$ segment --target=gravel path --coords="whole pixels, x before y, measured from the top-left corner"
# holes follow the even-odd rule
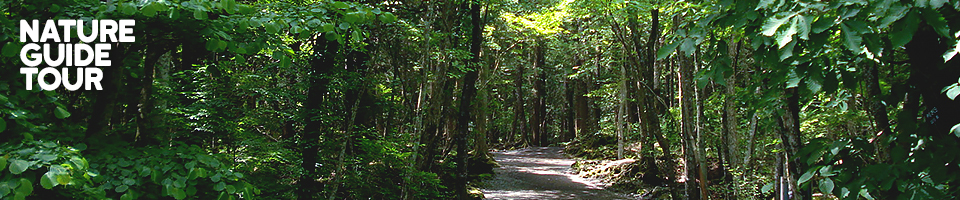
[[[592,181],[577,176],[570,166],[575,162],[562,152],[562,147],[532,147],[524,149],[507,151],[492,152],[494,158],[502,167],[495,169],[496,175],[490,180],[486,180],[482,190],[486,199],[629,199],[618,194],[604,190]]]

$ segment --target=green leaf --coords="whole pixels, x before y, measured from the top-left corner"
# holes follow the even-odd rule
[[[673,43],[666,45],[657,50],[657,60],[660,60],[665,58],[670,54],[674,52],[676,48],[680,45],[681,42],[673,42]]]
[[[797,17],[795,24],[797,26],[797,30],[799,34],[799,38],[803,40],[809,40],[809,36],[811,29],[811,24],[813,20],[814,16],[805,16],[801,17]]]
[[[782,34],[778,36],[778,48],[781,49],[792,41],[793,41],[793,37],[797,32],[798,27],[797,22],[799,24],[798,19],[803,17],[797,17],[792,20],[790,27]]]
[[[841,25],[841,29],[842,33],[844,36],[844,44],[847,48],[847,49],[855,54],[859,54],[862,53],[861,43],[862,41],[862,37],[852,30],[846,23],[842,23]]]
[[[808,89],[814,94],[819,93],[822,87],[822,86],[820,82],[812,80],[813,79],[807,79],[807,81],[805,81],[806,86],[807,84],[807,89]]]
[[[915,10],[911,10],[906,16],[906,17],[894,23],[890,30],[891,30],[892,34],[890,34],[891,45],[895,48],[897,47],[901,47],[911,41],[915,32],[917,31],[919,22],[919,17]]]
[[[815,33],[820,33],[828,29],[834,25],[836,19],[834,18],[821,17],[816,20],[813,25],[812,30]]]
[[[829,178],[825,178],[820,181],[819,187],[822,193],[828,194],[832,193],[832,192],[834,188],[834,182]]]
[[[129,189],[129,186],[125,185],[121,185],[114,188],[114,191],[118,193],[122,193],[128,190],[126,189]]]
[[[765,184],[761,189],[761,192],[764,193],[768,193],[774,188],[775,184],[775,182]]]
[[[788,74],[786,85],[786,88],[791,88],[798,87],[799,83],[800,83],[801,79],[794,71],[790,71]]]
[[[216,191],[220,191],[224,190],[226,186],[225,182],[220,182],[214,186],[214,190]]]
[[[781,25],[794,16],[792,15],[777,19],[776,17],[766,21],[762,28],[763,32],[761,33],[766,36],[773,36]]]
[[[219,40],[217,44],[217,48],[216,52],[219,52],[225,50],[228,45],[229,44],[225,41],[221,40]]]
[[[180,199],[184,199],[186,198],[186,194],[183,190],[178,188],[174,188],[173,193],[172,193],[174,198],[180,200]]]
[[[10,192],[12,188],[9,188],[13,186],[8,186],[8,184],[6,182],[2,181],[0,181],[0,198],[7,196]]]
[[[236,7],[236,3],[235,0],[222,0],[221,2],[221,6],[225,12],[226,11],[229,14],[233,14],[237,11],[235,11]]]
[[[220,180],[222,176],[222,174],[218,173],[210,177],[210,180],[213,182],[220,182]]]
[[[381,14],[379,18],[382,23],[391,23],[397,21],[397,17],[393,14],[389,12],[388,12]]]
[[[333,24],[329,23],[323,23],[321,26],[321,32],[327,32],[334,31],[335,28]]]
[[[335,41],[339,39],[340,37],[340,35],[335,32],[331,31],[331,32],[324,33],[325,40],[326,39],[330,41]]]
[[[797,41],[792,41],[794,42],[790,42],[786,47],[786,48],[781,49],[780,52],[779,60],[781,61],[785,60],[793,55],[794,48],[795,48]]]
[[[49,171],[48,172],[44,174],[41,178],[40,183],[43,188],[47,189],[51,189],[59,184],[56,180],[55,174],[53,172]]]
[[[809,170],[802,175],[800,177],[798,180],[798,185],[801,185],[805,183],[811,179],[813,177],[815,170]]]
[[[889,26],[891,24],[903,18],[908,12],[910,8],[910,7],[899,5],[901,4],[895,4],[890,8],[888,9],[887,14],[881,21],[879,28],[885,28]]]
[[[130,178],[125,178],[122,182],[124,183],[122,184],[129,185],[133,185],[137,182],[136,181]]]
[[[351,34],[351,38],[355,44],[361,42],[362,38],[363,37],[359,34],[360,32],[358,31],[353,31]]]
[[[824,167],[819,169],[819,171],[820,175],[826,177],[834,176],[836,175],[832,170],[832,166],[830,165],[828,165]]]
[[[195,9],[193,14],[194,18],[198,20],[206,20],[207,18],[207,14],[206,12],[199,9]]]
[[[2,49],[2,55],[6,57],[13,57],[19,55],[19,53],[22,47],[22,45],[16,42],[12,41],[6,43]]]
[[[945,37],[950,38],[953,36],[949,32],[950,28],[947,23],[945,19],[941,15],[940,13],[935,10],[928,9],[924,9],[922,13],[921,13],[927,24],[929,24],[939,35]]]
[[[74,163],[72,164],[75,165],[81,170],[83,170],[87,169],[87,162],[83,160],[84,159],[76,156],[70,158],[70,163]],[[86,145],[82,145],[84,146],[85,149],[86,147]],[[76,149],[79,150],[79,147]],[[81,145],[76,145],[79,146]]]
[[[951,128],[951,131],[955,136],[960,137],[960,123],[959,123],[955,125]],[[0,167],[1,170],[3,168],[1,167]]]
[[[5,169],[7,164],[7,160],[6,156],[0,156],[0,170],[1,170]],[[1,119],[0,121],[2,121]],[[1,182],[0,184],[2,184]],[[0,196],[2,196],[1,194]]]
[[[140,11],[144,16],[151,17],[155,16],[158,11],[158,9],[155,5],[157,4],[151,3],[147,5],[142,7]]]
[[[32,193],[33,189],[34,189],[31,181],[25,178],[22,178],[21,177],[19,186],[20,185],[17,190],[17,193],[21,194],[25,196],[26,196]]]
[[[775,0],[761,0],[758,4],[755,10],[759,10],[768,8]]]
[[[219,45],[219,39],[217,38],[211,38],[209,39],[208,39],[205,45],[205,48],[209,51],[216,51]]]
[[[6,126],[6,123],[4,119],[0,119],[0,133],[1,133],[5,130]],[[2,168],[4,167],[0,166],[0,170],[4,169]]]
[[[950,86],[945,87],[944,89],[948,98],[952,99],[950,100],[955,100],[955,99],[959,94],[960,96],[960,85],[959,85],[956,83],[955,83]]]
[[[239,9],[240,13],[245,15],[248,14],[258,11],[252,6],[244,4],[240,4]]]
[[[868,200],[874,200],[876,199],[869,194],[869,190],[866,188],[864,188],[860,190],[858,194]],[[923,199],[925,198],[921,198],[919,199]]]
[[[264,26],[264,27],[267,32],[267,33],[271,34],[275,34],[279,31],[279,27],[277,24],[273,23],[266,23],[262,25]]]
[[[49,162],[57,159],[58,157],[57,155],[49,154],[43,154],[39,156],[40,160],[44,161],[45,162]]]
[[[120,198],[122,200],[133,200],[135,199],[135,195],[134,195],[132,190],[128,190],[126,194],[125,192]]]
[[[943,57],[945,63],[949,61],[956,55],[959,53],[960,53],[960,40],[957,40],[955,46],[956,47],[948,49],[947,52],[944,53],[942,57]],[[3,130],[1,129],[0,129],[1,132]]]
[[[353,12],[345,14],[343,20],[346,22],[351,23],[355,23],[360,19],[359,15],[355,12]]]
[[[684,53],[686,55],[691,55],[695,52],[696,48],[696,43],[695,39],[691,38],[687,38],[685,39],[684,39],[679,48],[680,48],[680,51]]]
[[[122,4],[121,7],[121,12],[126,15],[132,15],[136,14],[136,7],[133,6],[129,4]]]
[[[168,14],[168,18],[175,20],[179,19],[180,15],[180,13],[178,9],[170,9],[170,13]]]
[[[341,23],[338,25],[338,29],[339,28],[342,30],[346,30],[350,28],[350,24],[348,23],[343,22],[345,23]]]
[[[350,7],[350,6],[343,2],[338,1],[333,4],[333,7],[340,9],[346,9]]]
[[[235,186],[231,185],[227,185],[225,188],[228,193],[233,194],[237,191],[236,190]]]
[[[54,111],[55,116],[59,119],[63,119],[71,116],[71,114],[63,108],[58,106]]]
[[[930,0],[929,3],[932,9],[938,9],[944,5],[944,4],[948,2],[948,0]]]
[[[64,185],[70,184],[72,177],[68,174],[61,174],[56,176],[56,180],[59,184]]]
[[[17,175],[22,173],[28,169],[32,164],[31,163],[24,160],[15,159],[11,159],[10,161],[10,165],[9,170],[12,174]]]
[[[217,199],[218,200],[228,200],[232,199],[232,196],[228,194],[224,191],[225,192],[221,192]]]

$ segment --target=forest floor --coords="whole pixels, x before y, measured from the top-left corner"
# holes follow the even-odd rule
[[[483,194],[486,199],[631,199],[624,195],[605,190],[595,181],[578,176],[571,166],[575,161],[562,151],[563,147],[533,147],[524,149],[492,152],[495,160],[499,163],[500,167],[495,169],[496,173],[492,179],[484,181]]]

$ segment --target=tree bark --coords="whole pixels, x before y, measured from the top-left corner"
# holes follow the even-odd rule
[[[563,142],[568,142],[574,139],[576,134],[575,121],[574,108],[575,110],[574,95],[573,87],[572,85],[574,80],[570,78],[565,78],[562,84],[564,89],[564,105],[565,109],[563,125],[563,135],[560,141]],[[564,75],[570,75],[570,68],[566,68]]]
[[[801,174],[800,171],[802,168],[800,160],[794,156],[801,146],[801,138],[799,112],[799,89],[795,87],[785,89],[785,104],[781,108],[783,112],[780,117],[782,131],[780,135],[784,150],[785,162],[785,174],[787,174],[787,181],[795,197],[801,199],[809,199],[808,190],[803,190],[798,187],[797,180]]]
[[[546,70],[544,54],[544,43],[542,39],[538,39],[538,43],[534,50],[535,63],[534,62],[537,75],[534,84],[535,93],[533,100],[534,107],[532,113],[533,115],[530,121],[531,133],[532,137],[531,138],[535,146],[545,146],[547,141],[545,134],[545,127],[546,105],[545,101],[546,95],[546,87],[545,89],[546,81]]]
[[[524,69],[524,65],[516,65],[516,69],[514,71],[514,84],[515,90],[513,112],[514,110],[513,127],[513,136],[519,136],[520,141],[522,145],[526,146],[530,145],[528,144],[527,135],[528,133],[524,132],[526,119],[525,114],[523,85],[524,79],[523,80]]]
[[[697,140],[694,121],[696,116],[695,112],[694,81],[693,77],[694,73],[694,64],[685,56],[680,56],[681,63],[679,67],[680,79],[681,122],[680,127],[683,140],[683,153],[684,157],[683,170],[685,176],[684,181],[684,193],[685,199],[700,199],[701,197],[698,184],[696,183],[697,177],[696,169],[698,169],[697,163],[698,163],[696,154],[697,150],[695,145]],[[678,53],[683,54],[683,52]]]
[[[463,87],[461,95],[458,122],[459,136],[454,138],[457,144],[457,184],[455,185],[458,198],[462,200],[471,199],[466,189],[467,183],[467,140],[469,137],[469,125],[472,120],[471,109],[471,104],[476,94],[476,89],[475,85],[478,77],[478,72],[480,64],[480,55],[482,40],[482,25],[480,19],[480,9],[481,5],[477,2],[470,5],[470,12],[472,24],[471,49],[472,57],[469,64],[472,65],[474,70],[470,70],[465,74]]]
[[[721,119],[722,127],[722,132],[721,136],[722,141],[720,149],[724,157],[723,159],[729,167],[734,168],[739,164],[735,162],[740,159],[736,156],[737,152],[739,138],[737,129],[739,120],[737,116],[737,108],[734,104],[737,100],[736,92],[737,78],[737,61],[738,53],[735,53],[731,55],[732,61],[731,70],[733,74],[726,78],[725,96],[723,104],[723,115]],[[734,180],[733,176],[728,169],[721,164],[723,175],[723,180],[728,183],[732,182]],[[739,41],[734,46],[734,52],[738,52],[739,47]],[[739,192],[735,190],[734,193]]]
[[[620,78],[619,101],[618,108],[616,114],[617,138],[617,159],[623,159],[624,132],[627,131],[626,113],[628,109],[627,106],[627,97],[628,89],[627,85],[628,80],[627,75],[627,66],[629,66],[625,64],[620,67],[621,71]]]
[[[96,100],[92,106],[92,110],[101,112],[92,114],[88,122],[85,136],[88,140],[97,137],[104,136],[114,118],[117,118],[120,109],[117,104],[117,99],[121,85],[121,81],[124,73],[122,73],[123,58],[127,57],[128,53],[139,51],[139,49],[129,45],[112,44],[111,54],[120,55],[111,61],[114,66],[103,68],[104,76],[102,83],[103,90],[96,92]]]
[[[154,129],[159,123],[153,116],[155,107],[153,82],[155,77],[154,76],[157,63],[162,55],[166,53],[168,50],[165,46],[159,45],[151,45],[153,46],[148,46],[144,61],[144,70],[143,79],[141,80],[140,103],[137,115],[137,129],[134,141],[138,146],[144,146],[150,144],[157,144],[156,138],[150,137],[146,134],[155,134],[159,132]],[[161,44],[161,42],[156,42]]]
[[[867,108],[873,119],[877,131],[873,142],[877,152],[879,160],[882,163],[889,161],[889,153],[887,150],[888,139],[891,132],[888,115],[886,109],[881,99],[882,94],[879,83],[879,71],[877,68],[877,64],[871,61],[868,61],[860,65],[864,68],[863,78],[865,89],[864,96],[867,100]]]
[[[309,90],[306,105],[305,105],[302,118],[307,120],[306,126],[301,135],[302,142],[299,145],[300,152],[303,160],[300,166],[304,169],[304,173],[300,178],[297,184],[297,191],[298,199],[314,199],[312,195],[316,194],[316,169],[318,145],[322,125],[320,120],[315,120],[317,114],[322,108],[322,104],[326,101],[325,96],[328,90],[327,86],[330,81],[322,75],[329,73],[336,64],[335,58],[338,53],[340,45],[335,41],[330,41],[318,35],[314,40],[314,51],[315,57],[310,61],[312,73],[311,79],[311,86]]]

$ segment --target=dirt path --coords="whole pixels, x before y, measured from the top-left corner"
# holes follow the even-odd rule
[[[562,153],[562,147],[535,147],[517,150],[492,152],[495,159],[502,167],[495,169],[496,174],[492,180],[485,181],[483,192],[486,199],[629,199],[621,195],[606,191],[590,180],[578,177],[570,166],[575,162]]]

